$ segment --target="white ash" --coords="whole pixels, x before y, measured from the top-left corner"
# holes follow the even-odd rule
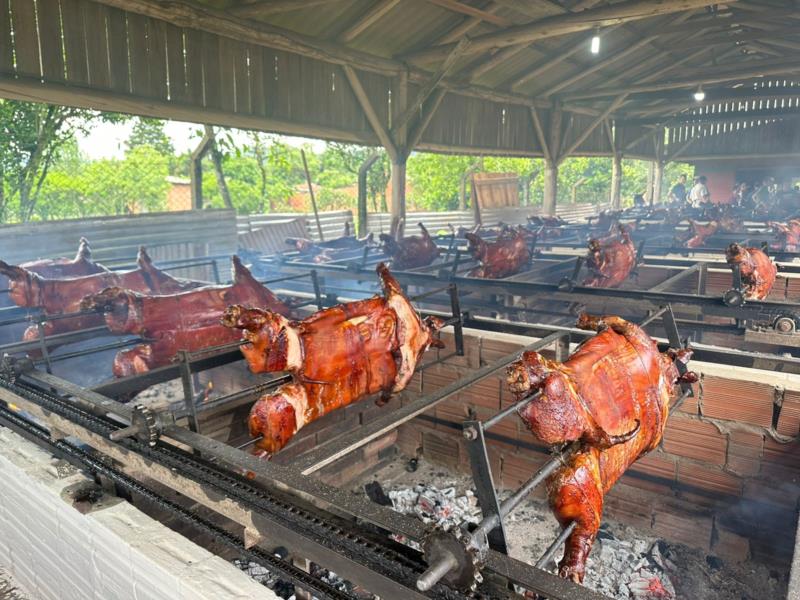
[[[479,523],[481,515],[476,498],[472,490],[468,490],[462,495],[457,495],[455,487],[440,488],[418,484],[410,488],[401,488],[387,492],[391,500],[393,509],[402,514],[413,514],[427,524],[434,524],[439,528],[447,531],[464,523]]]

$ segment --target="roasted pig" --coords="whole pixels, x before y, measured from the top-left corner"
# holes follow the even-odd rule
[[[584,577],[586,560],[599,529],[605,495],[632,463],[657,446],[663,434],[668,415],[670,398],[678,381],[696,381],[694,373],[680,374],[675,362],[687,363],[691,355],[691,350],[682,349],[661,354],[653,340],[639,327],[618,317],[590,317],[582,314],[577,327],[600,332],[586,341],[563,363],[552,361],[533,351],[525,352],[518,361],[508,366],[507,379],[510,390],[519,397],[538,391],[539,395],[519,410],[520,417],[538,439],[551,446],[576,442],[563,465],[548,478],[547,487],[550,504],[559,522],[565,527],[574,521],[577,526],[566,541],[565,554],[559,565],[559,575],[581,583]]]
[[[719,223],[716,221],[710,221],[708,225],[704,226],[693,220],[689,219],[690,228],[688,232],[688,237],[684,242],[684,246],[687,248],[697,248],[702,247],[708,237],[710,237],[716,233],[719,229]]]
[[[734,242],[726,250],[726,262],[732,266],[738,263],[744,290],[744,299],[763,300],[768,296],[774,284],[777,274],[777,267],[767,254],[760,249],[751,247],[745,247]]]
[[[108,272],[106,268],[91,261],[91,248],[86,238],[81,238],[76,256],[72,259],[67,258],[47,259],[41,259],[20,264],[19,266],[44,278],[60,278],[77,277],[99,273]]]
[[[532,234],[521,228],[506,228],[500,236],[493,242],[486,242],[477,234],[469,233],[465,236],[469,243],[468,250],[473,259],[479,262],[481,265],[470,271],[469,276],[481,278],[496,279],[507,277],[516,274],[529,264],[532,257],[529,244]]]
[[[617,235],[601,239],[593,239],[589,241],[589,249],[586,262],[590,275],[583,281],[583,285],[588,287],[609,288],[617,287],[627,279],[637,260],[637,253],[629,232],[624,226],[619,226],[619,231]]]
[[[235,303],[251,307],[264,307],[282,315],[288,315],[289,310],[272,292],[255,280],[247,268],[234,255],[232,268],[233,284],[226,286],[211,286],[169,295],[146,295],[117,287],[108,288],[97,294],[85,297],[81,303],[81,310],[103,312],[106,326],[114,334],[134,334],[148,339],[149,342],[118,352],[113,364],[113,373],[117,377],[139,374],[169,363],[180,350],[194,351],[235,341],[240,337],[238,332],[222,325],[221,318],[228,305]]]
[[[225,326],[242,330],[246,343],[241,349],[254,373],[289,371],[294,380],[261,397],[251,409],[249,427],[252,437],[263,436],[256,445],[260,452],[271,455],[283,448],[300,428],[330,412],[374,394],[381,394],[379,402],[386,401],[391,394],[403,390],[411,378],[418,362],[429,347],[441,345],[433,333],[444,325],[441,320],[431,317],[421,319],[385,265],[380,263],[378,270],[385,294],[365,300],[344,304],[323,310],[301,321],[291,321],[275,312],[236,305],[229,307],[223,319]]]
[[[10,282],[9,296],[16,306],[41,309],[46,315],[55,316],[79,311],[81,300],[86,296],[110,287],[118,287],[153,294],[166,294],[184,291],[190,284],[182,283],[156,268],[142,246],[139,251],[137,269],[125,272],[104,272],[79,277],[60,279],[48,279],[18,266],[12,266],[0,260],[0,273],[9,278]],[[89,314],[47,321],[43,326],[45,333],[49,335],[102,325],[102,315]],[[23,338],[27,341],[38,339],[39,333],[37,326],[30,326],[25,333]]]
[[[343,251],[360,249],[372,243],[373,237],[372,232],[363,238],[358,238],[350,234],[350,222],[345,222],[345,235],[336,239],[320,242],[315,242],[306,238],[300,238],[290,237],[285,240],[286,244],[294,249],[307,260],[309,259],[317,263],[328,262],[335,258],[336,253]]]
[[[777,235],[777,243],[771,245],[774,250],[781,250],[787,252],[796,252],[800,251],[800,219],[790,219],[786,224],[775,222],[769,222],[768,225],[774,230]]]
[[[422,235],[405,237],[398,241],[388,234],[380,234],[380,239],[383,244],[383,253],[391,258],[392,269],[401,270],[420,267],[429,265],[439,256],[440,250],[430,235],[423,223],[418,223]]]

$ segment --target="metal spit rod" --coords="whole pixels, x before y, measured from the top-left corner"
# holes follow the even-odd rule
[[[543,555],[539,558],[535,564],[535,567],[541,569],[545,567],[550,561],[555,553],[572,533],[577,525],[577,521],[573,521],[565,528],[564,528],[557,538],[552,542]]]

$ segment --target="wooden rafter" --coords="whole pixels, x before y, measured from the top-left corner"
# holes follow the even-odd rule
[[[548,17],[529,24],[509,28],[496,32],[473,37],[472,51],[478,52],[490,49],[530,43],[537,40],[624,23],[656,16],[700,8],[707,4],[707,0],[674,0],[668,3],[661,0],[625,0],[618,3],[573,13]],[[448,45],[443,45],[409,54],[406,58],[424,61],[443,60],[452,48]]]
[[[754,77],[784,75],[800,73],[800,62],[783,60],[777,61],[760,60],[762,61],[750,61],[718,67],[714,70],[706,68],[684,72],[685,77],[669,81],[661,81],[621,87],[617,86],[600,88],[564,95],[565,101],[616,95],[623,91],[634,93],[667,90],[677,88],[750,79]]]
[[[431,43],[432,46],[456,42],[485,22],[477,17],[467,17],[460,23],[451,30]],[[501,7],[497,2],[492,2],[484,8],[483,11],[493,14],[498,11]]]
[[[628,95],[623,93],[614,99],[604,111],[582,132],[570,146],[561,153],[561,157],[566,157],[570,155],[593,133],[595,129],[605,121],[611,114],[615,110],[625,101]]]
[[[452,68],[457,60],[468,50],[470,43],[469,39],[465,37],[458,43],[438,70],[419,90],[416,97],[408,106],[401,116],[399,116],[395,122],[392,129],[395,132],[405,126],[411,119],[414,114],[428,98]]]
[[[544,156],[547,161],[552,161],[552,155],[550,151],[549,145],[536,108],[531,106],[530,111],[532,121],[536,135],[543,152]]]
[[[428,100],[422,110],[421,115],[409,133],[407,145],[407,152],[411,151],[417,146],[434,116],[446,94],[443,89],[436,89]]]
[[[512,25],[513,21],[503,17],[498,16],[493,13],[463,3],[456,0],[425,0],[428,2],[449,10],[470,16],[492,24],[504,27],[508,27]]]
[[[343,43],[347,43],[351,41],[383,17],[398,4],[401,0],[377,0],[367,11],[362,14],[343,31],[338,35],[338,40]]]
[[[230,10],[232,14],[243,17],[260,17],[297,10],[301,10],[318,5],[329,3],[332,0],[263,0],[255,2],[233,7]]]
[[[349,66],[344,66],[343,69],[353,91],[374,133],[386,150],[392,161],[397,162],[400,155],[400,152],[385,126],[381,121],[362,85],[358,76],[354,69]]]

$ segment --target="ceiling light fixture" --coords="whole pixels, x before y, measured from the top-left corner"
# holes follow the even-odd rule
[[[704,101],[706,96],[706,95],[700,84],[697,89],[693,95],[695,101],[700,102]]]
[[[594,35],[591,39],[590,48],[591,53],[595,55],[599,53],[600,49],[600,38],[599,33],[597,30]]]

